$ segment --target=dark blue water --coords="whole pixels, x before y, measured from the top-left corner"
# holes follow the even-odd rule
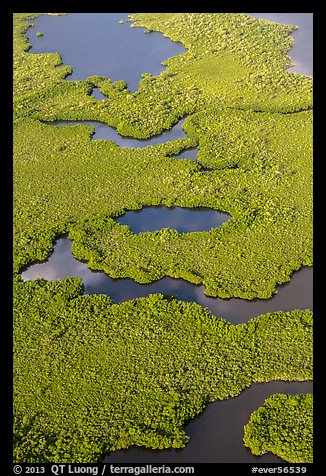
[[[122,450],[110,453],[105,457],[104,462],[109,463],[174,463],[178,464],[195,463],[285,463],[282,459],[270,453],[257,457],[251,454],[250,450],[245,447],[242,440],[244,427],[248,422],[252,412],[264,404],[265,399],[276,393],[296,394],[301,393],[313,393],[313,382],[286,382],[276,381],[262,384],[254,384],[243,392],[240,396],[226,400],[209,404],[203,413],[189,423],[185,428],[186,433],[190,436],[190,442],[182,450],[152,450],[141,447],[132,447],[127,450]]]
[[[132,28],[130,23],[119,24],[119,19],[127,20],[128,13],[70,13],[64,16],[53,16],[43,15],[32,21],[37,25],[27,30],[27,36],[32,46],[31,53],[59,53],[64,64],[73,67],[73,73],[66,79],[73,80],[83,80],[90,76],[97,75],[109,77],[113,83],[118,80],[126,80],[129,89],[132,93],[137,90],[142,73],[150,73],[156,76],[166,68],[160,63],[173,56],[186,52],[186,48],[181,44],[164,37],[162,33],[154,32],[145,35],[143,28]],[[42,31],[45,35],[40,38],[36,37],[37,31]]]
[[[175,229],[180,233],[185,233],[195,231],[207,231],[220,226],[231,218],[229,214],[218,212],[208,208],[199,207],[190,209],[177,207],[154,206],[150,207],[146,207],[140,210],[132,211],[128,211],[116,220],[123,225],[128,225],[133,232],[136,233],[151,231],[155,231],[164,228],[170,228]]]

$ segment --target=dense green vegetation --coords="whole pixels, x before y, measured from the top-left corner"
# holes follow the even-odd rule
[[[103,269],[113,277],[129,276],[141,282],[148,282],[166,275],[188,279],[192,282],[204,283],[208,294],[222,297],[267,298],[271,296],[276,284],[288,281],[292,271],[312,264],[311,159],[311,114],[307,112],[290,115],[215,110],[214,126],[207,126],[204,115],[198,114],[196,119],[213,134],[219,130],[218,143],[222,145],[205,154],[205,148],[212,148],[208,141],[199,139],[200,147],[198,161],[217,169],[210,172],[201,171],[201,165],[189,160],[168,158],[167,154],[176,153],[185,139],[142,149],[120,149],[110,141],[90,141],[91,126],[71,126],[55,128],[31,119],[21,121],[15,127],[15,269],[18,271],[29,262],[46,258],[51,250],[54,236],[69,230],[75,242],[73,250],[75,257],[90,261],[90,266],[95,269]],[[221,227],[208,232],[181,234],[167,230],[136,235],[110,219],[125,210],[160,204],[194,207],[205,206],[230,213],[232,219]],[[187,118],[185,128],[190,135],[195,126],[195,118]],[[239,141],[239,155],[235,154],[237,137]],[[237,120],[239,139],[234,131]]]
[[[15,460],[19,462],[95,462],[103,452],[137,444],[155,448],[182,447],[187,440],[181,426],[201,411],[207,402],[238,395],[253,382],[275,379],[311,380],[311,315],[309,311],[278,312],[250,320],[248,324],[233,326],[195,304],[164,299],[160,294],[114,306],[106,295],[83,296],[81,280],[70,278],[56,282],[37,281],[22,283],[19,272],[31,262],[45,259],[52,251],[55,238],[66,232],[73,240],[73,254],[94,269],[102,269],[115,278],[129,276],[143,284],[168,275],[204,284],[208,295],[224,297],[269,298],[277,285],[290,279],[291,272],[312,263],[312,111],[302,111],[312,106],[312,79],[283,71],[290,64],[285,54],[292,42],[288,35],[292,28],[254,19],[242,14],[136,14],[137,23],[183,43],[189,52],[167,61],[167,69],[156,77],[144,73],[138,91],[131,95],[123,78],[113,84],[109,78],[93,76],[81,81],[65,81],[71,66],[62,66],[59,54],[30,54],[25,31],[37,14],[14,14],[14,148],[15,422]],[[203,206],[229,213],[233,219],[213,231],[181,234],[169,229],[136,235],[113,219],[126,211],[159,204],[193,207]],[[115,127],[120,134],[144,139],[169,128],[187,113],[184,129],[189,137],[142,149],[122,149],[111,141],[91,141],[92,126],[53,127],[44,122],[55,120],[99,120]],[[199,144],[198,162],[170,157]],[[95,86],[109,99],[98,101],[90,95]]]
[[[182,428],[184,423],[202,411],[207,402],[236,396],[252,383],[276,379],[303,380],[312,378],[312,316],[310,311],[279,312],[264,315],[237,326],[216,318],[197,304],[164,299],[162,295],[153,295],[117,305],[104,295],[82,295],[82,281],[76,277],[54,282],[39,280],[15,284],[15,460],[33,462],[83,462],[96,461],[104,451],[113,450],[137,444],[153,448],[183,447],[188,439]]]
[[[15,270],[19,271],[30,262],[46,258],[51,250],[54,237],[69,230],[76,242],[73,250],[77,257],[90,261],[90,267],[104,270],[113,276],[130,276],[140,282],[149,282],[165,275],[184,278],[205,285],[207,294],[220,297],[267,298],[271,296],[277,283],[287,282],[292,272],[302,266],[312,264],[312,223],[311,148],[312,113],[282,114],[260,113],[229,108],[219,109],[220,102],[198,88],[188,98],[186,86],[182,85],[182,94],[177,94],[179,74],[172,73],[169,68],[155,79],[143,78],[138,92],[131,96],[123,80],[112,84],[109,79],[92,77],[85,81],[64,81],[68,66],[61,67],[58,55],[36,55],[23,52],[29,47],[24,36],[26,14],[19,14],[16,21],[15,90]],[[211,232],[180,235],[170,231],[135,236],[109,219],[126,210],[161,204],[193,207],[205,206],[230,213],[233,219],[222,227]],[[97,119],[117,127],[118,131],[137,137],[145,137],[169,127],[175,120],[191,112],[184,125],[188,138],[142,149],[121,149],[110,141],[90,141],[91,127],[78,126],[60,129],[44,124],[39,120],[70,119]],[[247,22],[260,33],[252,43],[257,43],[262,27],[271,34],[284,39],[283,49],[290,44],[282,27],[248,18],[242,28],[246,36],[249,32]],[[199,143],[198,163],[168,157]],[[99,86],[109,100],[96,101],[90,94],[94,85]],[[278,57],[281,69],[285,66],[284,55],[277,54],[270,66],[274,71]],[[156,81],[165,84],[159,95],[150,87]],[[283,72],[286,77],[296,77],[300,83],[311,79]],[[189,52],[198,42],[197,38],[193,45],[186,41]],[[291,100],[299,100],[296,93],[291,94]],[[178,104],[168,102],[171,95]],[[42,87],[44,74],[47,87]],[[165,97],[163,106],[158,97]],[[122,254],[129,258],[121,261]]]
[[[276,284],[287,281],[292,271],[304,264],[311,264],[312,243],[311,236],[312,219],[311,198],[311,164],[307,158],[311,152],[308,136],[311,126],[311,113],[300,113],[299,116],[260,114],[235,111],[230,112],[216,111],[214,126],[204,124],[204,115],[199,114],[196,119],[203,122],[202,129],[210,127],[210,137],[218,137],[217,144],[222,144],[205,156],[205,147],[212,147],[211,143],[203,141],[198,157],[209,157],[210,162],[203,164],[220,170],[214,172],[204,173],[191,161],[185,166],[178,161],[163,160],[158,153],[152,159],[150,165],[142,159],[143,167],[148,173],[142,173],[143,182],[137,180],[137,195],[149,196],[142,203],[153,204],[163,203],[185,206],[207,206],[230,213],[232,220],[221,227],[208,232],[199,232],[180,234],[173,230],[164,229],[156,232],[135,234],[127,227],[116,223],[113,219],[99,217],[70,225],[70,237],[74,240],[73,253],[77,258],[87,261],[92,269],[102,269],[113,277],[130,277],[141,283],[149,282],[167,275],[185,279],[197,284],[204,283],[207,294],[223,297],[237,296],[249,299],[256,297],[267,298],[271,296]],[[116,174],[114,181],[115,186],[110,185],[110,204],[122,191],[123,185]],[[158,183],[155,158],[160,158],[159,165],[160,171],[164,167],[164,182],[156,185],[154,197],[148,185]],[[166,199],[165,190],[172,185],[180,191],[172,202]],[[237,169],[224,168],[226,164],[233,165],[236,160]],[[179,163],[184,171],[188,168],[188,175],[179,173]],[[189,122],[185,128],[190,132],[194,122]],[[133,194],[131,189],[127,198],[132,199]],[[136,169],[135,153],[132,160]],[[239,125],[238,129],[233,128],[236,121]],[[298,134],[303,139],[297,143]],[[131,208],[141,208],[134,203]],[[286,145],[289,149],[285,156]]]
[[[178,14],[145,14],[132,15],[136,23],[131,26],[144,26],[152,30],[157,30],[173,40],[182,42],[189,51],[166,61],[170,74],[176,74],[180,83],[186,87],[190,84],[200,89],[204,97],[204,101],[215,105],[224,104],[229,107],[284,112],[307,108],[312,102],[312,82],[310,78],[294,74],[284,70],[292,64],[286,53],[293,44],[293,40],[288,34],[296,28],[294,26],[274,24],[264,20],[258,20],[245,14],[206,13]]]
[[[313,398],[311,394],[290,395],[276,394],[267,399],[262,407],[258,409],[251,415],[249,423],[245,426],[244,433],[244,442],[251,450],[253,454],[260,455],[267,452],[271,452],[292,463],[308,463],[313,461]]]

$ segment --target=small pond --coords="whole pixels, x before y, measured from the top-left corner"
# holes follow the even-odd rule
[[[140,210],[134,211],[128,211],[121,217],[116,220],[123,225],[128,225],[134,233],[154,231],[164,228],[176,229],[180,233],[185,233],[195,231],[207,231],[220,226],[231,218],[228,214],[215,211],[209,208],[198,207],[189,209],[178,207],[153,206],[151,207],[146,207]]]

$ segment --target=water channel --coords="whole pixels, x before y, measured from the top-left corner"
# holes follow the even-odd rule
[[[95,74],[109,77],[113,81],[124,79],[132,93],[137,90],[142,73],[147,72],[156,75],[163,71],[162,61],[187,50],[179,43],[172,42],[159,33],[144,34],[143,28],[130,28],[130,22],[120,24],[118,20],[126,20],[127,13],[71,13],[58,17],[43,15],[32,22],[37,26],[28,30],[27,35],[32,46],[30,53],[59,52],[64,64],[72,66],[74,71],[66,80],[79,80]],[[278,287],[278,292],[272,299],[249,301],[238,299],[221,300],[205,297],[203,287],[167,277],[148,285],[140,285],[129,279],[113,280],[102,272],[93,272],[83,263],[76,260],[71,253],[71,240],[63,238],[56,243],[54,253],[45,263],[32,265],[21,276],[26,280],[41,277],[48,279],[56,279],[68,276],[78,276],[83,279],[86,293],[104,293],[110,295],[116,303],[153,293],[174,294],[179,299],[195,302],[210,309],[216,316],[221,316],[234,323],[246,322],[250,318],[263,313],[284,310],[312,308],[312,268],[304,268],[294,273],[289,283]],[[185,449],[177,450],[154,451],[142,448],[131,448],[126,451],[118,451],[107,456],[105,462],[159,463],[226,462],[283,462],[277,456],[267,454],[257,459],[242,445],[243,427],[248,421],[251,412],[264,403],[264,399],[277,392],[291,393],[312,392],[312,382],[271,382],[264,384],[255,384],[236,398],[210,404],[203,413],[186,426],[186,431],[192,437]],[[250,15],[270,20],[298,25],[299,29],[292,34],[296,45],[288,52],[296,65],[289,70],[312,76],[312,14],[280,13],[276,14],[254,13]],[[114,141],[126,147],[149,146],[155,138],[145,141],[119,137],[114,129],[110,127],[110,134],[115,134]],[[181,120],[175,127],[155,139],[163,142],[185,136],[173,135],[183,133]],[[95,126],[94,139],[108,138],[100,135],[108,133],[109,126],[83,122]],[[182,151],[178,156],[196,159],[198,148]],[[99,100],[106,98],[97,90],[92,93]],[[173,212],[166,226],[173,227]],[[44,37],[36,37],[37,31],[44,31]],[[135,217],[139,225],[141,214]],[[147,224],[151,223],[152,217],[147,217]]]
[[[312,276],[313,272],[311,267],[305,267],[295,273],[289,282],[277,287],[278,292],[273,298],[266,300],[257,299],[252,301],[234,298],[228,299],[211,298],[204,295],[204,286],[195,286],[181,279],[176,279],[165,277],[158,281],[145,285],[139,284],[130,279],[112,279],[103,272],[90,270],[87,265],[75,259],[71,252],[72,242],[67,238],[62,238],[57,241],[53,253],[46,262],[32,265],[22,273],[22,279],[26,281],[35,279],[39,277],[49,280],[62,279],[68,276],[75,276],[83,279],[86,294],[107,294],[117,303],[140,297],[145,297],[150,294],[159,293],[166,295],[174,295],[177,299],[189,302],[196,302],[202,306],[207,308],[218,317],[222,317],[235,324],[247,322],[249,318],[265,313],[280,310],[289,311],[293,309],[313,309]]]
[[[94,133],[92,136],[92,140],[111,140],[121,147],[134,148],[142,148],[163,143],[181,138],[188,138],[182,127],[186,118],[179,121],[169,130],[165,131],[161,134],[147,139],[136,139],[119,135],[116,129],[102,122],[96,121],[62,121],[48,122],[48,124],[57,127],[78,125],[87,126],[92,126],[94,129]]]

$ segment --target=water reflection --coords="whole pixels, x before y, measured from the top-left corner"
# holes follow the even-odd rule
[[[252,302],[239,299],[224,300],[209,298],[203,294],[204,288],[192,285],[184,281],[167,277],[148,285],[141,285],[129,279],[112,279],[103,272],[93,272],[84,264],[74,258],[71,252],[71,241],[67,238],[62,238],[56,243],[54,252],[47,262],[30,266],[21,276],[25,281],[42,277],[48,280],[54,280],[68,276],[77,276],[83,279],[86,294],[107,294],[117,303],[139,297],[147,296],[152,293],[173,294],[180,300],[196,302],[204,307],[208,307],[215,315],[223,317],[234,324],[244,322],[257,315],[282,309],[287,310],[312,308],[312,268],[305,268],[294,274],[290,282],[278,288],[279,292],[274,298],[264,301],[259,300]],[[183,450],[173,450],[155,451],[134,446],[126,451],[119,451],[112,453],[105,458],[105,462],[161,463],[230,462],[281,462],[282,460],[270,453],[258,458],[252,455],[250,451],[243,446],[242,438],[244,425],[248,422],[251,413],[264,403],[265,398],[277,392],[291,394],[312,392],[312,382],[271,382],[264,384],[256,384],[247,389],[238,397],[210,404],[201,415],[187,425],[186,431],[192,439]]]
[[[126,19],[127,13],[71,13],[61,17],[42,16],[33,21],[38,27],[27,30],[27,36],[32,46],[31,53],[59,52],[65,65],[73,66],[73,74],[68,76],[68,80],[78,80],[94,75],[108,76],[113,81],[123,79],[127,81],[129,90],[133,92],[137,89],[142,73],[147,72],[156,75],[165,69],[161,64],[162,60],[186,51],[182,44],[173,42],[159,33],[145,34],[142,28],[130,28],[130,23],[118,24],[119,20]],[[25,281],[39,277],[53,280],[70,276],[82,277],[86,294],[102,293],[110,295],[115,302],[121,302],[153,293],[173,294],[180,300],[193,301],[234,323],[246,322],[250,317],[277,310],[312,309],[312,268],[306,267],[293,274],[290,282],[278,287],[278,294],[269,300],[246,301],[239,299],[222,300],[205,297],[203,286],[195,286],[181,280],[166,277],[149,285],[140,285],[129,279],[113,280],[102,272],[93,272],[83,263],[76,260],[71,253],[71,241],[65,237],[56,243],[54,252],[47,262],[29,267],[21,276]],[[283,461],[269,453],[257,459],[242,445],[243,426],[248,422],[251,412],[264,403],[264,399],[276,392],[295,393],[312,391],[312,383],[296,383],[273,382],[265,384],[254,385],[236,398],[210,404],[204,412],[187,426],[186,430],[192,439],[183,450],[154,451],[138,448],[112,453],[104,461],[124,463],[129,462],[137,463],[250,462],[274,463]],[[288,54],[296,64],[290,71],[312,75],[312,13],[252,13],[251,15],[283,23],[297,24],[300,28],[293,33],[295,44]],[[122,147],[145,147],[186,136],[181,128],[181,121],[170,131],[146,141],[120,137],[113,128],[101,123],[81,121],[77,123],[93,125],[96,129],[93,138],[113,140]],[[198,148],[185,150],[176,157],[196,159]],[[99,91],[93,90],[93,96],[97,99],[107,99]],[[44,35],[40,40],[36,36],[36,31],[43,31]]]
[[[137,90],[142,73],[160,74],[166,68],[160,63],[173,56],[186,52],[186,48],[180,42],[174,42],[157,32],[145,34],[143,28],[131,28],[129,22],[120,25],[119,20],[127,20],[128,13],[70,13],[64,16],[54,16],[42,15],[33,21],[37,27],[28,29],[27,34],[28,39],[32,46],[29,53],[59,53],[64,64],[73,67],[73,72],[67,79],[72,80],[83,80],[90,76],[97,75],[109,77],[112,81],[123,80],[127,82],[129,90],[133,92]],[[43,31],[44,35],[41,42],[36,36],[37,31]]]
[[[186,433],[190,436],[190,442],[181,450],[166,450],[156,451],[139,447],[132,447],[127,450],[122,450],[111,453],[105,457],[104,462],[109,463],[234,463],[276,463],[285,461],[270,453],[258,457],[254,456],[243,444],[243,428],[248,423],[251,413],[264,403],[265,399],[276,393],[296,394],[301,393],[313,393],[313,382],[286,382],[276,381],[267,383],[253,385],[238,397],[219,402],[215,402],[208,405],[203,413],[188,424],[185,428]]]
[[[216,211],[209,208],[200,207],[189,209],[177,207],[153,206],[151,207],[144,207],[143,209],[134,211],[128,211],[121,217],[117,219],[119,223],[130,226],[131,230],[135,233],[151,231],[155,231],[164,228],[176,229],[180,233],[185,233],[195,231],[207,231],[220,226],[231,218],[228,214]]]
[[[145,285],[139,284],[130,279],[113,279],[101,271],[92,271],[83,263],[74,258],[71,251],[72,243],[68,238],[62,238],[57,241],[53,253],[46,262],[32,265],[22,273],[22,279],[26,281],[41,277],[48,280],[62,279],[68,276],[75,276],[83,279],[86,294],[107,294],[117,303],[140,297],[145,297],[150,294],[159,293],[166,295],[174,295],[177,299],[189,302],[195,302],[208,309],[218,317],[222,317],[235,324],[245,322],[250,318],[265,313],[280,310],[289,311],[295,309],[312,309],[313,305],[312,286],[312,268],[306,267],[293,274],[290,282],[278,287],[278,294],[269,300],[262,300],[248,301],[241,299],[234,299],[224,300],[217,298],[210,298],[204,295],[204,286],[195,286],[181,279],[176,279],[165,277],[158,281]]]
[[[59,127],[65,126],[80,125],[93,126],[95,131],[91,139],[98,140],[111,140],[121,147],[134,148],[142,148],[163,143],[181,138],[188,138],[182,127],[186,117],[185,117],[176,123],[171,129],[149,139],[137,139],[120,136],[116,129],[104,123],[96,121],[58,121],[48,122],[49,125]]]

